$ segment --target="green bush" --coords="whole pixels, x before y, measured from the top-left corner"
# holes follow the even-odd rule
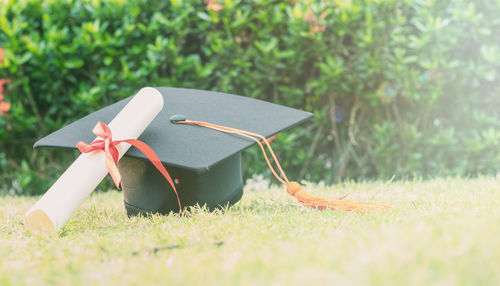
[[[86,114],[132,94],[143,86],[172,86],[223,91],[257,98],[311,111],[315,114],[314,120],[278,137],[274,144],[291,178],[336,182],[345,178],[434,177],[440,175],[458,175],[495,174],[500,163],[500,38],[496,35],[500,28],[500,2],[488,0],[426,1],[417,0],[393,1],[254,0],[250,1],[227,0],[223,1],[176,0],[168,1],[29,0],[11,1],[0,7],[0,44],[4,49],[5,60],[0,64],[0,78],[11,78],[6,100],[12,104],[9,113],[0,117],[0,166],[3,188],[12,192],[39,193],[73,160],[75,153],[31,150],[35,140]],[[245,176],[267,172],[257,149],[250,149],[245,158]]]

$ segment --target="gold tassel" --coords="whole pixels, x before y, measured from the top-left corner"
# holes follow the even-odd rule
[[[332,210],[352,211],[355,210],[364,213],[367,211],[380,209],[381,210],[385,210],[391,208],[387,206],[370,203],[366,203],[340,199],[330,200],[319,197],[314,196],[304,190],[300,184],[296,182],[292,181],[287,184],[287,193],[294,197],[302,204],[308,207],[319,209],[323,209],[328,208]]]
[[[367,203],[341,199],[330,200],[314,196],[304,190],[299,183],[289,181],[270,145],[268,139],[259,134],[243,130],[199,121],[194,121],[184,118],[181,120],[173,120],[174,123],[191,124],[205,127],[227,133],[236,134],[253,140],[257,143],[261,150],[268,166],[276,179],[286,186],[287,192],[298,200],[302,205],[318,209],[326,209],[348,211],[358,211],[362,213],[372,210],[386,210],[390,208],[389,206],[380,205],[371,203]],[[263,144],[265,144],[274,161],[281,176],[281,178],[273,167],[268,157]]]

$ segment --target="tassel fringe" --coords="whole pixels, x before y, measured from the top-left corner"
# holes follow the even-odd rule
[[[351,211],[359,211],[363,213],[373,210],[386,210],[390,208],[389,206],[375,204],[373,203],[366,203],[340,199],[330,200],[319,197],[314,196],[304,190],[300,184],[296,182],[289,182],[287,185],[287,193],[296,198],[298,202],[305,206],[322,210],[327,208],[332,210]]]

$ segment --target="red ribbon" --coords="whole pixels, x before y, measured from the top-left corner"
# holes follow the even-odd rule
[[[115,146],[123,142],[124,142],[132,145],[141,151],[151,162],[165,178],[169,183],[174,191],[178,201],[180,212],[182,209],[180,201],[174,182],[156,154],[148,145],[141,141],[135,139],[117,140],[113,141],[111,130],[105,123],[99,121],[93,129],[92,132],[97,136],[103,138],[102,140],[96,140],[89,144],[81,141],[76,144],[76,146],[80,152],[85,153],[102,150],[105,154],[105,162],[108,170],[117,188],[120,189],[121,176],[116,164],[119,158],[119,151]]]

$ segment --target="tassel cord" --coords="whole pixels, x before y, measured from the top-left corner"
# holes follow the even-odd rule
[[[289,181],[280,164],[268,141],[264,136],[254,133],[242,130],[229,127],[221,126],[216,125],[204,122],[196,121],[186,120],[184,121],[180,121],[175,123],[190,124],[197,125],[205,127],[222,132],[236,134],[246,138],[248,138],[256,142],[260,148],[262,152],[266,162],[269,168],[276,179],[285,185],[289,184]],[[265,143],[279,171],[283,178],[280,177],[272,165],[261,141]]]

